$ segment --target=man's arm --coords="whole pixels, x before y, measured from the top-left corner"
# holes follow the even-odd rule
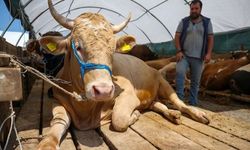
[[[207,53],[205,57],[205,62],[209,62],[211,58],[213,46],[214,46],[214,36],[215,35],[212,34],[208,35],[207,48]]]
[[[207,47],[207,53],[204,59],[206,61],[204,62],[209,62],[211,58],[213,46],[214,46],[214,37],[212,24],[210,19],[210,21],[208,25],[208,32]]]
[[[207,51],[208,49],[207,53],[211,54],[212,52],[213,47],[214,43],[214,35],[212,34],[210,35],[208,35],[208,44]]]
[[[177,53],[181,50],[180,37],[181,34],[178,32],[176,32],[175,37],[175,46],[177,50]]]
[[[178,32],[176,32],[175,37],[175,46],[177,50],[176,55],[176,60],[177,62],[181,60],[183,57],[183,50],[181,48],[180,35],[182,35]]]

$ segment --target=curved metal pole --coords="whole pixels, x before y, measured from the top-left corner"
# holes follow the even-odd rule
[[[2,33],[1,36],[2,37],[3,37],[12,24],[14,22],[15,18],[13,17],[11,21]]]
[[[24,34],[25,34],[26,30],[23,31],[23,32],[16,43],[15,45],[16,47],[19,43]]]
[[[129,21],[132,22],[136,21],[145,15],[146,13],[160,5],[168,1],[169,0],[166,0],[154,6],[147,10],[141,15],[133,20]]]
[[[11,21],[12,22],[10,22],[1,35],[1,37],[3,37],[12,24],[16,18],[18,14],[19,13],[15,14],[14,18],[13,16]],[[27,7],[29,5],[32,0],[29,0],[23,7],[23,9]]]
[[[160,20],[153,14],[149,11],[147,12],[152,15],[161,25],[162,23],[162,25],[167,31],[170,35],[173,41],[173,38],[174,40],[173,36],[166,26],[160,21],[162,20]],[[134,1],[135,0],[130,0],[141,7],[147,11],[147,9],[139,3]]]
[[[79,9],[90,8],[94,8],[101,9],[105,10],[110,11],[123,17],[124,18],[126,17],[124,16],[118,12],[107,8],[102,7],[90,6],[83,6],[85,7],[80,7],[69,10],[62,13],[60,14],[62,15],[68,13],[70,11],[75,11]],[[149,41],[151,44],[152,42],[149,37],[142,29],[135,25],[137,29],[138,28]],[[44,26],[42,27],[35,32],[35,34],[39,33],[40,30],[44,28]],[[45,10],[41,13],[37,16],[40,16],[47,11],[49,10],[47,9]],[[33,19],[35,20],[32,20],[31,24],[36,20],[39,18],[37,17],[35,18]],[[53,20],[54,19],[52,19],[48,21],[45,25],[49,23],[49,22]],[[54,28],[58,26],[60,25],[58,25],[54,27],[52,28]]]
[[[62,15],[68,13],[70,12],[68,11],[74,11],[79,9],[88,8],[94,8],[107,10],[117,14],[125,18],[124,16],[117,12],[107,8],[92,6],[86,6],[82,7],[79,7],[66,11],[60,14]],[[31,24],[33,24],[38,18],[39,17],[47,11],[49,10],[48,7],[47,9],[40,13],[37,17],[32,20]],[[54,21],[53,17],[52,19],[48,20],[46,24],[45,22],[45,25],[52,21],[53,19]],[[38,29],[36,33],[34,34],[37,34],[43,27],[39,29]],[[54,4],[55,5],[58,3]]]
[[[167,28],[156,16],[151,13],[150,12],[149,10],[153,9],[154,8],[157,6],[151,8],[151,9],[147,10],[147,9],[137,2],[134,1],[134,0],[130,0],[141,7],[147,11],[145,12],[149,12],[154,18],[159,21],[168,32],[173,40],[173,37],[169,30]],[[16,14],[15,17],[14,16],[11,22],[10,22],[8,26],[5,30],[1,35],[2,38],[4,36],[6,32],[14,21],[16,16],[19,14]],[[120,15],[121,16],[125,18],[124,16],[117,12],[110,9],[99,7],[85,7],[88,8],[98,8],[110,11]],[[32,24],[32,23],[44,13],[49,10],[47,8],[46,10],[40,13],[30,24],[31,26]],[[142,29],[137,26],[136,26],[146,37],[150,42],[151,44],[151,41],[149,37],[147,35]],[[19,38],[16,44],[17,46],[20,41],[22,37],[26,31],[25,30]],[[29,0],[24,6],[23,9],[27,7],[31,2],[33,0]],[[86,8],[84,7],[80,7],[78,8],[72,9],[73,11],[79,9]],[[60,1],[55,4],[55,5],[62,2],[63,0]],[[63,14],[70,11],[70,10],[67,11],[63,13]],[[164,1],[159,4],[161,4],[167,1]],[[158,3],[157,7],[159,5]],[[40,32],[40,29],[39,30]]]

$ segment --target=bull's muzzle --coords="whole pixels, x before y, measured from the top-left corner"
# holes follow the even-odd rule
[[[105,83],[93,83],[95,84],[91,84],[89,88],[88,87],[87,95],[90,99],[100,101],[105,101],[110,100],[112,99],[114,95],[114,91],[115,89],[113,84]]]

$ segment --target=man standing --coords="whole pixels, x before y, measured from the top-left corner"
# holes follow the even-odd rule
[[[189,67],[190,68],[191,78],[191,83],[189,99],[189,104],[193,105],[197,105],[198,99],[197,99],[201,75],[204,61],[206,62],[210,61],[213,45],[213,32],[212,25],[210,19],[202,15],[201,14],[202,6],[202,2],[199,0],[193,0],[190,5],[190,16],[183,18],[179,24],[176,32],[175,39],[175,45],[177,50],[176,55],[177,62],[176,71],[177,75],[176,76],[176,92],[180,99],[184,100],[184,87],[185,75]]]

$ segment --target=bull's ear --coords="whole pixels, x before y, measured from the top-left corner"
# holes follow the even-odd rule
[[[136,41],[134,37],[129,35],[126,35],[121,37],[117,40],[116,47],[116,52],[124,53],[128,53],[136,44]]]
[[[27,43],[26,47],[27,51],[31,53],[32,52],[36,50],[40,50],[38,49],[40,48],[39,41],[34,39],[30,39]]]
[[[69,43],[67,38],[60,36],[46,36],[42,37],[39,41],[39,42],[43,49],[44,49],[49,53],[56,55],[58,55],[66,52],[67,51],[67,47],[68,43]]]

